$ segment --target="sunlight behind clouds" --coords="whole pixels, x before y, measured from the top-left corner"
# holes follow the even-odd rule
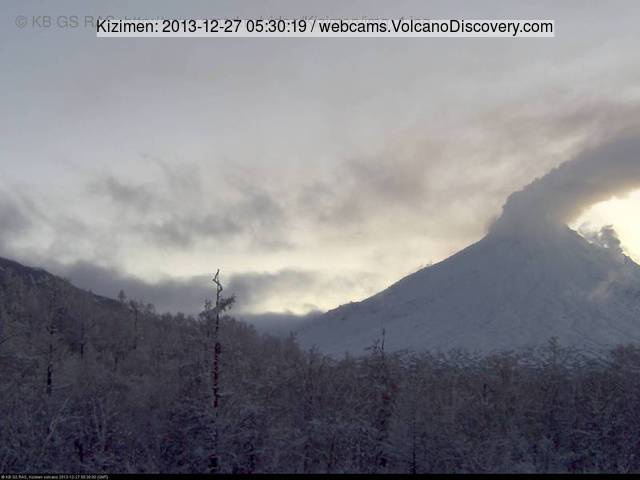
[[[640,190],[636,190],[627,196],[612,199],[608,201],[595,204],[579,217],[576,221],[572,223],[571,227],[576,229],[586,223],[590,228],[597,229],[607,225],[613,225],[621,240],[624,249],[628,255],[632,257],[635,261],[640,261]]]

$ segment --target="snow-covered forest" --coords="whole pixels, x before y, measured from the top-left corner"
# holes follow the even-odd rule
[[[304,472],[640,472],[637,449],[640,439],[640,348],[623,346],[598,359],[563,348],[554,341],[535,351],[477,356],[459,351],[441,355],[385,352],[382,338],[363,356],[333,360],[313,351],[300,350],[294,337],[280,338],[258,335],[253,328],[222,314],[217,336],[215,302],[200,318],[156,314],[153,309],[122,297],[115,302],[76,289],[56,277],[30,278],[0,273],[0,471],[7,473],[48,472],[80,473],[95,472]],[[218,365],[214,365],[216,344],[220,343]]]

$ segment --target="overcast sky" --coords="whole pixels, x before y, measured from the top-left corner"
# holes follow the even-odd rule
[[[419,267],[441,260],[482,237],[508,196],[588,146],[640,124],[639,1],[614,1],[287,1],[89,2],[2,1],[0,11],[0,254],[68,276],[78,285],[114,297],[121,287],[132,296],[155,302],[160,309],[197,311],[209,286],[206,276],[220,267],[229,290],[237,294],[238,312],[307,312],[365,298]],[[31,24],[33,15],[70,16],[162,17],[285,16],[556,19],[556,38],[476,39],[292,39],[97,39],[91,28],[39,28]],[[595,206],[574,224],[614,225],[630,255],[640,255],[639,193]],[[15,26],[18,14],[30,19],[25,28]]]

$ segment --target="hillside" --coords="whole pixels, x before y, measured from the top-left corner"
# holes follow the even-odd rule
[[[300,342],[307,347],[315,346],[330,354],[361,353],[385,332],[385,343],[388,349],[443,350],[462,348],[486,352],[497,349],[511,349],[544,344],[553,335],[563,344],[588,348],[608,347],[623,342],[640,341],[640,266],[618,252],[591,244],[567,227],[549,223],[527,231],[494,231],[478,242],[440,263],[412,274],[372,297],[363,301],[342,306],[329,312],[314,324],[300,332]]]
[[[88,292],[72,285],[67,281],[50,273],[43,269],[26,266],[18,262],[6,258],[0,257],[0,294],[8,291],[9,284],[13,281],[18,281],[21,286],[33,293],[42,295],[46,295],[53,285],[64,288],[69,296],[88,300],[93,303],[100,309],[108,310],[123,311],[123,307],[120,302],[110,298]]]

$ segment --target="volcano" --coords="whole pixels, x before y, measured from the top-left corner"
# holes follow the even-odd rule
[[[328,312],[298,333],[300,344],[334,355],[361,353],[384,335],[385,348],[392,350],[449,350],[459,348],[474,351],[486,352],[540,346],[555,336],[562,345],[591,349],[601,349],[620,344],[640,341],[640,266],[626,256],[615,242],[611,248],[590,242],[565,225],[590,205],[640,186],[640,142],[636,139],[620,139],[579,155],[509,197],[499,218],[484,238],[442,262],[407,276],[383,291],[361,302],[347,304]]]
[[[481,240],[444,261],[408,276],[381,292],[361,302],[344,305],[329,312],[299,334],[300,342],[307,347],[315,346],[329,354],[360,353],[380,339],[384,328],[385,347],[392,350],[447,350],[457,348],[484,352],[542,345],[552,337],[557,337],[561,344],[580,347],[599,348],[640,340],[640,266],[619,252],[590,243],[568,227],[552,225],[538,235],[491,233]]]

